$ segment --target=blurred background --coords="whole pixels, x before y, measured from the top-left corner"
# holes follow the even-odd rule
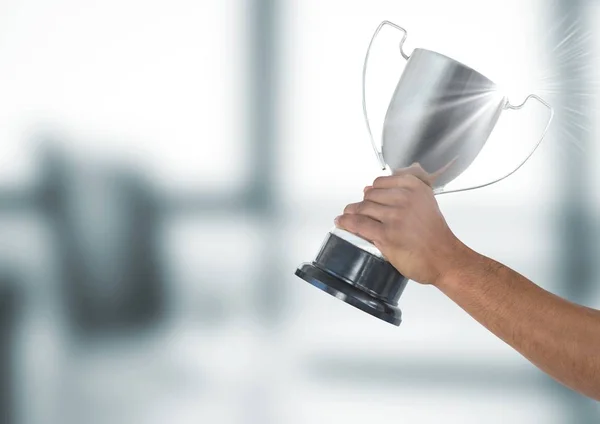
[[[72,423],[356,423],[398,420],[419,423],[593,423],[600,419],[599,405],[560,386],[480,326],[433,288],[410,284],[400,301],[404,323],[397,329],[324,294],[293,275],[299,263],[312,260],[343,206],[361,197],[363,187],[380,174],[361,118],[361,66],[371,34],[382,20],[390,20],[408,29],[407,52],[418,46],[439,51],[472,66],[501,85],[515,105],[533,91],[552,103],[558,113],[547,138],[528,164],[507,181],[481,190],[439,197],[440,206],[453,230],[467,245],[516,269],[543,287],[571,300],[598,308],[600,194],[595,189],[600,161],[598,96],[600,3],[589,0],[425,1],[279,0],[54,0],[0,0],[0,422],[13,424]],[[534,104],[519,112],[504,113],[490,142],[499,149],[479,169],[507,169],[540,134],[545,112]],[[369,74],[369,99],[377,129],[403,66],[396,47],[401,35],[391,32]]]

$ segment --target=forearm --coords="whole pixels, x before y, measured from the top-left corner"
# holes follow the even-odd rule
[[[546,291],[512,270],[469,249],[454,236],[442,215],[430,186],[413,168],[402,174],[377,178],[372,185],[366,188],[363,201],[348,205],[341,216],[336,218],[336,225],[371,241],[400,273],[410,279],[425,284],[433,284],[482,324],[544,371],[565,385],[600,401],[600,312],[573,304]]]
[[[435,285],[470,315],[544,371],[562,383],[583,394],[600,400],[600,312],[595,310],[571,303],[544,290],[516,272],[465,247],[457,256],[456,266],[439,278]]]

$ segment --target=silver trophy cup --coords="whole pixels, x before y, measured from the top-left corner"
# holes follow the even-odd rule
[[[382,168],[392,173],[417,163],[431,178],[435,195],[481,188],[501,181],[516,172],[533,154],[544,138],[553,116],[553,108],[537,95],[530,95],[520,105],[512,105],[494,82],[471,68],[437,52],[418,48],[409,56],[402,49],[408,32],[395,24],[384,20],[377,28],[368,47],[363,68],[363,110],[370,140]],[[296,271],[296,275],[324,291],[378,318],[395,325],[401,323],[401,312],[397,305],[408,280],[388,262],[374,245],[346,231],[335,228],[326,237],[314,261],[302,264]],[[509,172],[494,180],[479,185],[449,190],[443,188],[464,172],[476,158],[487,141],[503,110],[521,108],[530,100],[536,100],[548,109],[549,117],[541,137],[522,161]],[[407,62],[398,82],[385,116],[380,149],[373,137],[367,112],[365,89],[367,66],[372,45],[382,28],[387,25],[401,31],[400,53]]]

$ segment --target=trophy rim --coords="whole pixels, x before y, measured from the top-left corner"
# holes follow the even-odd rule
[[[424,48],[415,48],[409,59],[410,60],[416,52],[420,52],[432,54],[452,63],[466,69],[484,79],[490,84],[494,86],[497,90],[499,87],[499,85],[481,72],[471,66],[468,65],[455,59],[437,51]],[[506,97],[504,93],[502,97]]]

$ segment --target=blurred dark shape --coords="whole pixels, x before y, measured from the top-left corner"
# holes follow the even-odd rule
[[[44,163],[45,177],[42,193],[43,204],[50,214],[56,233],[64,279],[64,287],[69,320],[75,332],[86,335],[97,335],[129,330],[138,330],[156,323],[161,315],[163,303],[163,283],[160,270],[156,239],[157,225],[157,208],[148,184],[130,167],[113,163],[104,164],[70,157],[59,151],[52,149],[47,152]]]
[[[13,357],[14,347],[13,338],[14,334],[17,309],[17,290],[13,280],[0,275],[0,424],[8,424],[14,422],[14,405],[13,398],[14,394],[13,381]]]

